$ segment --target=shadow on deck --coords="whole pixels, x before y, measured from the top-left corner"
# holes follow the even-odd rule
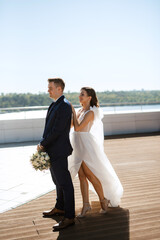
[[[59,235],[57,239],[74,239],[78,240],[83,239],[94,239],[100,240],[98,239],[104,240],[108,239],[112,240],[121,239],[129,240],[129,212],[127,209],[117,208],[112,209],[110,208],[108,213],[106,214],[98,214],[97,212],[99,204],[98,202],[92,202],[92,205],[93,211],[84,218],[82,219],[77,218],[75,226],[69,228],[59,232]],[[60,219],[56,219],[54,220],[58,220]]]

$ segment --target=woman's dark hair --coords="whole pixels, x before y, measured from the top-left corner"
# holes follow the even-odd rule
[[[96,95],[96,93],[94,89],[89,87],[84,87],[82,88],[81,89],[81,90],[85,90],[87,93],[87,95],[92,97],[90,102],[90,106],[94,107],[93,106],[99,107],[99,104],[98,99]]]

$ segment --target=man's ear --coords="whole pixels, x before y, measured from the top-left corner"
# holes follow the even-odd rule
[[[58,92],[62,92],[62,89],[59,85],[57,88]]]

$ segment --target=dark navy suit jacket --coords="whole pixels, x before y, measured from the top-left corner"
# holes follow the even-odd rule
[[[52,160],[62,156],[67,157],[72,154],[72,147],[70,143],[69,136],[70,129],[71,123],[71,119],[72,111],[70,103],[68,102],[66,98],[62,95],[54,104],[54,102],[49,106],[46,118],[46,121],[43,136],[41,141],[40,142],[41,144],[49,155]]]

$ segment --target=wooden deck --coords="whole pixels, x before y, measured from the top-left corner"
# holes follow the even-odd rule
[[[26,204],[4,213],[0,214],[0,240],[36,240],[40,239],[47,240],[61,239],[86,240],[125,240],[156,240],[160,239],[160,136],[147,136],[143,137],[139,137],[115,139],[111,139],[105,140],[105,151],[116,171],[124,187],[124,196],[123,196],[120,208],[110,208],[107,214],[102,214],[98,213],[100,208],[97,196],[92,192],[90,192],[90,198],[92,207],[92,211],[83,219],[79,220],[77,218],[75,226],[70,227],[59,232],[52,232],[52,227],[56,222],[60,220],[60,217],[55,217],[55,219],[48,219],[42,218],[42,211],[50,209],[54,205],[56,196],[54,191],[47,194]],[[80,212],[82,201],[79,186],[78,178],[74,180],[76,203],[76,213]]]

